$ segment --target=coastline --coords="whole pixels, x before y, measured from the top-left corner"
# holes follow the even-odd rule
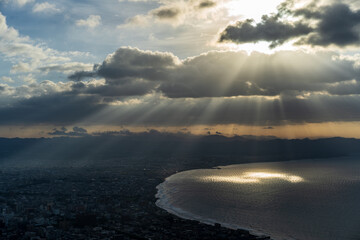
[[[163,182],[156,186],[157,192],[155,195],[156,202],[155,203],[156,206],[166,211],[167,212],[183,219],[195,221],[209,225],[215,226],[219,223],[221,227],[224,227],[233,230],[238,230],[246,232],[257,237],[259,240],[263,239],[280,240],[273,237],[259,230],[252,229],[237,225],[220,222],[213,219],[205,218],[186,211],[180,208],[178,208],[172,205],[169,200],[165,195],[164,190],[164,186],[167,180],[178,173],[176,173],[166,178]],[[217,169],[226,166],[218,166],[211,169]],[[239,165],[238,163],[233,165]],[[193,171],[193,169],[187,171]]]

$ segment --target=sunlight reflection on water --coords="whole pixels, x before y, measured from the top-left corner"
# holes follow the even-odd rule
[[[226,182],[243,184],[250,183],[263,183],[265,179],[269,180],[273,179],[277,179],[282,180],[293,183],[297,183],[305,181],[303,180],[305,179],[299,176],[291,175],[283,173],[260,172],[259,172],[246,172],[239,176],[214,176],[216,175],[202,177],[201,180],[207,182]]]

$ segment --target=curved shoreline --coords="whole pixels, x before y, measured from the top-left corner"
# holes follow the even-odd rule
[[[239,230],[246,231],[253,235],[260,237],[268,237],[273,240],[278,240],[275,238],[271,237],[267,234],[259,230],[248,228],[243,227],[235,224],[230,224],[217,221],[212,219],[206,218],[194,214],[172,205],[164,192],[164,186],[167,180],[173,176],[177,174],[177,173],[168,177],[160,184],[155,188],[159,191],[155,194],[156,202],[155,201],[156,206],[163,209],[169,213],[184,219],[197,221],[205,224],[212,225],[219,224],[223,227],[234,230]],[[212,169],[220,168],[220,166]],[[193,170],[188,170],[191,171]]]

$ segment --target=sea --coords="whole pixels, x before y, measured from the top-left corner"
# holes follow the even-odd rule
[[[288,240],[292,239],[305,240],[360,240],[360,157],[303,160],[280,162],[244,164],[217,167],[212,169],[203,169],[180,172],[169,177],[157,187],[157,205],[171,213],[183,218],[195,220],[210,224],[219,223],[226,227],[237,229],[245,229],[257,235],[265,235],[277,240]]]

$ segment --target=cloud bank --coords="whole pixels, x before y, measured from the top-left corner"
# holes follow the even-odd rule
[[[274,126],[283,124],[340,121],[360,121],[360,94],[358,58],[341,56],[333,52],[308,53],[300,51],[283,51],[272,54],[254,53],[249,55],[244,52],[212,52],[181,60],[172,53],[147,51],[129,47],[122,47],[110,55],[100,64],[95,64],[92,71],[80,71],[69,76],[70,81],[55,83],[50,81],[18,87],[11,87],[2,83],[0,91],[4,103],[0,109],[0,124],[54,124],[60,126],[79,123],[83,124],[112,125],[137,125],[178,126],[202,124],[236,124]]]
[[[299,51],[282,51],[269,55],[255,52],[249,55],[244,52],[211,52],[180,61],[177,57],[170,53],[143,51],[136,48],[119,48],[115,53],[109,55],[103,63],[94,66],[94,71],[88,72],[84,71],[73,74],[69,78],[73,80],[78,80],[88,77],[100,77],[106,79],[106,86],[112,89],[123,89],[132,86],[143,90],[138,93],[125,92],[117,94],[114,90],[114,96],[144,95],[153,92],[158,92],[170,98],[234,97],[239,96],[274,96],[290,94],[300,94],[304,92],[323,92],[342,95],[345,91],[339,90],[349,85],[356,86],[360,70],[355,66],[358,60],[341,59],[338,54],[331,52],[312,54]]]

